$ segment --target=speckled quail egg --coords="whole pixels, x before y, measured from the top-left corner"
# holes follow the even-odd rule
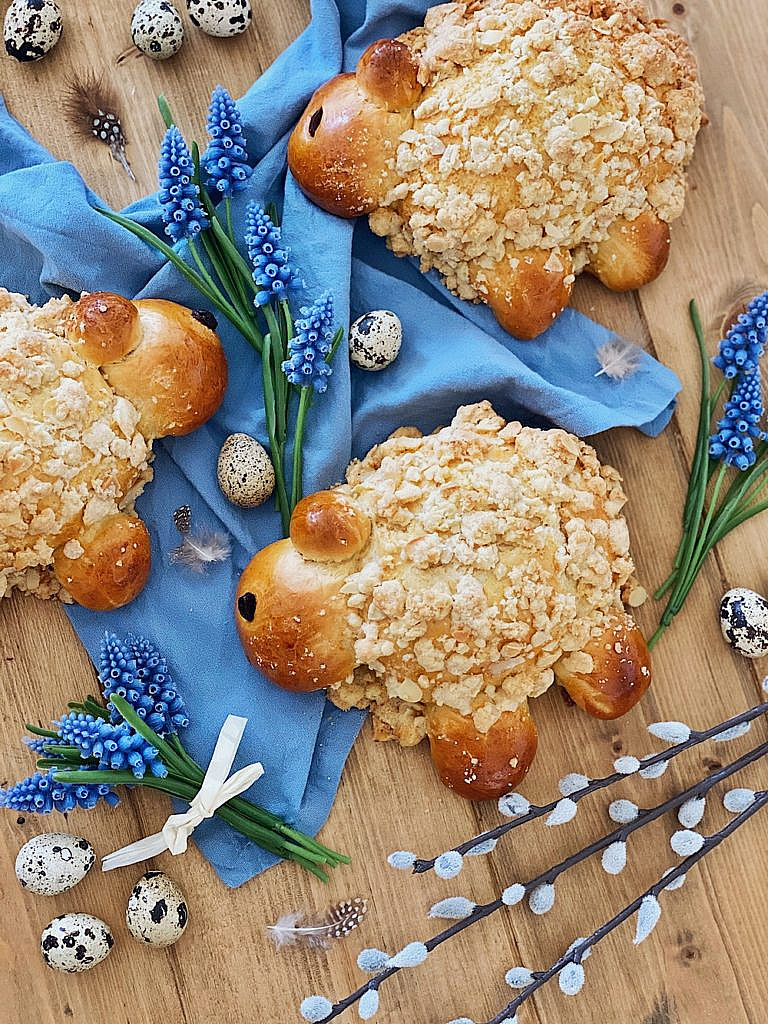
[[[252,17],[250,0],[187,0],[187,7],[191,22],[207,34],[218,37],[230,37],[244,32],[250,24]]]
[[[393,312],[386,310],[374,310],[360,317],[351,325],[349,335],[349,352],[351,361],[357,366],[365,370],[378,371],[391,364],[399,353],[402,341],[402,327],[400,319]]]
[[[184,26],[179,12],[170,0],[141,0],[134,11],[131,23],[131,33],[134,45],[149,58],[158,61],[166,60],[176,54],[181,47],[184,39]]]
[[[244,433],[234,433],[227,438],[219,453],[217,468],[217,478],[221,491],[231,503],[244,508],[254,508],[264,503],[273,493],[275,485],[275,472],[268,454],[262,445],[254,438]]]
[[[188,921],[188,911],[184,895],[174,881],[161,871],[149,871],[140,878],[132,890],[126,909],[126,923],[129,931],[137,940],[153,945],[163,947],[174,943],[182,936]]]
[[[115,940],[108,925],[98,918],[84,913],[70,913],[54,918],[44,930],[41,939],[41,950],[44,961],[51,969],[71,973],[76,973],[88,970],[104,960],[109,955]]]
[[[4,23],[4,38],[5,48],[8,55],[21,62],[29,62],[39,60],[51,51],[58,42],[62,32],[62,23],[61,12],[55,0],[13,0],[6,13]]]
[[[16,875],[22,887],[34,893],[42,895],[55,895],[69,890],[81,881],[93,865],[95,858],[93,847],[86,839],[74,835],[59,833],[48,833],[33,837],[24,844],[18,853],[15,864]]]
[[[724,637],[731,647],[748,658],[758,658],[768,655],[768,600],[748,588],[735,588],[728,591],[722,598],[719,613],[721,629]]]

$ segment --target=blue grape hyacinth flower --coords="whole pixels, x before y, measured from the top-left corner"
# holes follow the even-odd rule
[[[160,760],[158,751],[125,723],[115,725],[100,718],[72,711],[56,723],[62,744],[78,748],[82,759],[97,759],[99,770],[130,771],[137,778],[143,778],[147,772],[160,779],[168,774],[165,764]]]
[[[123,642],[113,634],[105,634],[101,647],[99,676],[112,723],[121,722],[121,716],[109,702],[112,695],[116,694],[126,700],[147,725],[161,736],[175,733],[189,724],[184,700],[175,689],[165,659],[147,638],[130,636]]]
[[[332,374],[332,370],[326,361],[331,352],[334,329],[334,313],[332,296],[328,292],[310,307],[301,307],[301,317],[295,321],[296,336],[289,341],[290,358],[282,363],[282,368],[290,383],[298,387],[312,387],[316,393],[324,393],[328,385],[328,379]]]
[[[6,789],[0,789],[0,806],[21,813],[45,814],[55,810],[63,813],[67,813],[77,807],[90,809],[103,799],[110,807],[119,804],[119,799],[113,789],[106,784],[92,785],[57,783],[47,774],[38,772]]]
[[[757,370],[768,336],[768,292],[764,292],[751,301],[745,313],[741,314],[720,344],[718,354],[713,360],[714,365],[719,368],[727,379],[733,379],[743,372],[751,373]]]
[[[201,205],[199,187],[192,182],[193,170],[192,156],[178,128],[173,124],[167,131],[163,140],[158,168],[160,190],[158,198],[162,208],[162,217],[165,224],[165,230],[174,243],[184,239],[194,239],[199,232],[208,225],[208,219]]]
[[[764,440],[766,436],[760,426],[763,413],[762,385],[759,370],[741,374],[733,393],[725,406],[723,416],[718,423],[715,433],[710,438],[709,451],[710,457],[744,471],[756,462],[755,440]]]
[[[283,245],[281,230],[273,222],[262,206],[253,201],[247,206],[245,239],[250,261],[253,267],[253,280],[260,287],[253,302],[258,307],[268,304],[272,299],[280,300],[288,298],[288,292],[302,286],[301,278],[290,262],[290,249]]]
[[[205,187],[216,196],[232,197],[244,189],[254,170],[247,162],[247,154],[241,118],[236,105],[228,91],[219,84],[213,92],[208,113],[207,126],[211,141],[201,160],[201,165],[205,173]]]

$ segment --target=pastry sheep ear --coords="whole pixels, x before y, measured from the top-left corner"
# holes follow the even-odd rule
[[[357,65],[356,76],[358,85],[372,101],[390,111],[410,110],[415,107],[422,92],[417,79],[418,70],[408,46],[396,39],[383,39],[373,43],[364,51]]]
[[[564,688],[575,703],[595,718],[611,720],[622,716],[638,703],[648,688],[652,677],[650,656],[644,637],[630,615],[624,614],[607,622],[601,635],[594,639],[582,651],[563,656],[553,667],[557,682]]]
[[[358,505],[337,491],[329,490],[319,492],[304,499],[295,507],[290,524],[290,538],[295,547],[304,558],[318,562],[338,562],[345,561],[361,553],[368,543],[371,531],[370,519]]]
[[[107,292],[95,292],[84,296],[72,306],[65,322],[65,335],[86,361],[96,366],[101,366],[124,358],[139,344],[141,333],[138,308],[133,302],[121,296]]]

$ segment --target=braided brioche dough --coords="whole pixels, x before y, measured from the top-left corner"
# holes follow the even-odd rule
[[[439,5],[427,11],[424,25],[396,39],[376,42],[362,55],[355,74],[338,76],[315,93],[291,138],[288,163],[302,188],[321,206],[344,217],[368,213],[371,227],[398,256],[416,255],[424,272],[435,268],[451,290],[464,299],[487,302],[503,326],[521,338],[532,338],[547,328],[568,302],[576,275],[586,268],[612,290],[631,290],[653,280],[666,266],[669,248],[669,223],[682,214],[686,172],[702,117],[703,96],[691,50],[666,24],[650,18],[641,0],[477,0]]]
[[[627,527],[620,512],[626,500],[616,471],[600,465],[594,450],[566,431],[529,428],[502,420],[487,402],[459,409],[451,425],[424,438],[415,430],[401,430],[348,468],[347,484],[304,500],[294,511],[290,539],[273,545],[252,559],[239,584],[236,617],[247,655],[270,679],[292,690],[328,689],[328,696],[339,708],[372,707],[375,737],[412,745],[427,736],[443,780],[466,796],[489,797],[508,791],[528,768],[536,749],[536,732],[526,704],[558,679],[579,705],[598,717],[615,718],[635,704],[650,683],[649,659],[642,637],[624,607],[639,604],[646,595],[634,580]]]
[[[95,293],[74,304],[67,298],[51,299],[42,309],[31,305],[23,296],[0,289],[0,599],[14,588],[42,597],[74,598],[91,608],[109,608],[128,602],[143,588],[151,565],[147,529],[133,513],[133,503],[151,477],[152,438],[185,433],[206,420],[220,404],[226,384],[226,363],[216,335],[184,308],[158,299],[134,303],[108,293]]]

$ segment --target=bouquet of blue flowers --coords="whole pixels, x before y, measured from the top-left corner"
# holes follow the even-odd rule
[[[698,345],[702,373],[698,434],[683,517],[682,533],[672,572],[653,597],[658,600],[669,594],[659,626],[649,642],[649,648],[655,645],[681,609],[710,552],[729,533],[744,522],[768,508],[765,491],[768,481],[768,436],[761,426],[764,411],[760,363],[768,338],[768,296],[767,292],[756,297],[738,317],[719,344],[718,355],[711,361],[724,376],[718,387],[711,391],[709,361],[705,336],[695,300],[690,303],[690,314]],[[722,398],[729,385],[731,390],[719,418],[713,425]],[[730,483],[726,486],[728,470],[735,470]]]
[[[102,802],[114,807],[118,802],[116,786],[146,786],[190,803],[197,795],[205,776],[202,768],[192,759],[181,743],[180,734],[189,724],[184,701],[175,688],[165,659],[148,639],[129,636],[123,641],[107,633],[102,643],[99,674],[104,703],[92,697],[68,705],[69,711],[47,729],[28,724],[26,743],[38,756],[37,773],[0,792],[0,806],[21,813],[45,814],[54,810],[66,813],[78,807],[89,809]],[[237,795],[220,806],[214,813],[239,832],[276,856],[297,862],[324,881],[329,880],[325,870],[350,860],[294,829],[268,811]]]
[[[302,456],[306,416],[314,396],[326,392],[333,358],[343,336],[341,328],[335,330],[332,296],[325,294],[312,304],[300,307],[300,316],[294,319],[289,296],[303,286],[301,278],[283,241],[276,209],[254,202],[248,203],[244,236],[247,258],[239,251],[232,215],[232,197],[245,190],[253,171],[248,160],[241,118],[234,100],[221,85],[213,91],[207,122],[209,145],[201,156],[197,142],[187,146],[163,97],[158,102],[167,127],[159,162],[159,200],[169,245],[151,231],[127,217],[107,210],[100,211],[161,252],[191,282],[206,300],[232,324],[261,357],[265,412],[270,454],[276,477],[276,498],[284,533],[288,534],[291,512],[302,496]],[[293,428],[293,447],[290,471],[285,458]]]

